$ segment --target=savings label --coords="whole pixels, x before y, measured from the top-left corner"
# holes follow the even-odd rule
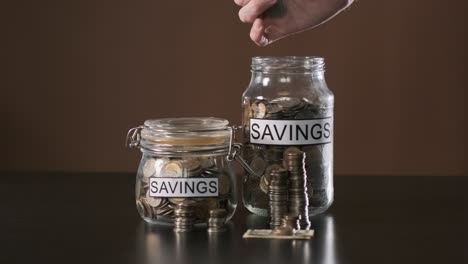
[[[302,120],[280,120],[258,119],[250,119],[250,143],[258,144],[277,145],[309,145],[331,143],[333,136],[333,117],[327,117],[329,118]]]
[[[194,178],[154,177],[150,177],[150,184],[149,188],[150,192],[150,196],[155,197],[214,197],[218,196],[218,178]]]

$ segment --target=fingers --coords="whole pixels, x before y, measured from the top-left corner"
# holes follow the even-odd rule
[[[269,42],[270,42],[265,33],[265,29],[263,21],[261,18],[258,18],[254,20],[250,33],[250,37],[253,42],[259,46],[265,46],[269,44]]]
[[[239,6],[244,6],[251,0],[234,0],[235,3]]]
[[[239,17],[242,22],[247,23],[253,23],[255,20],[257,18],[269,8],[273,6],[276,2],[276,0],[234,0],[242,4],[245,2],[248,2],[240,9],[239,13]]]

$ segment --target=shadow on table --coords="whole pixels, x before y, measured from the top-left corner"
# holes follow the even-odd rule
[[[267,228],[268,219],[250,214],[246,218],[246,222],[235,225],[232,222],[228,223],[228,231],[223,233],[209,234],[204,227],[198,227],[193,232],[183,233],[175,233],[170,226],[152,225],[141,222],[137,231],[137,244],[138,262],[149,263],[239,263],[243,264],[254,263],[327,263],[333,264],[337,262],[336,255],[334,220],[332,214],[317,216],[311,219],[311,225],[315,232],[313,239],[308,241],[294,240],[243,239],[242,234],[249,228]]]

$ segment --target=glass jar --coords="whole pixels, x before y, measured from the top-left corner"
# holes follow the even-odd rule
[[[243,202],[248,210],[259,215],[268,216],[271,210],[268,191],[271,178],[270,172],[280,166],[289,171],[288,212],[298,199],[291,196],[293,186],[292,177],[304,177],[305,187],[300,187],[304,194],[299,197],[305,201],[300,202],[305,208],[307,215],[314,215],[324,212],[329,208],[333,201],[333,116],[334,96],[327,86],[324,76],[324,59],[319,57],[253,57],[251,81],[242,98],[243,112],[242,126],[244,138],[242,156],[253,172],[245,172],[243,184]]]
[[[228,120],[206,117],[208,118],[172,118],[149,120],[145,121],[144,125],[130,130],[127,137],[127,144],[131,147],[136,147],[141,150],[142,156],[136,177],[136,206],[139,214],[148,223],[167,223],[172,224],[174,220],[174,210],[176,206],[183,203],[192,206],[196,223],[207,223],[209,216],[210,210],[221,208],[228,210],[226,220],[231,218],[237,206],[236,185],[235,177],[228,158],[232,143],[232,128],[227,126]]]

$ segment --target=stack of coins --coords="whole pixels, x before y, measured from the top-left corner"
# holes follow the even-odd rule
[[[281,222],[281,227],[287,227],[293,229],[299,230],[300,228],[300,221],[301,217],[302,216],[289,213],[289,214],[284,215]]]
[[[188,232],[193,230],[195,221],[194,210],[194,206],[193,202],[189,200],[185,200],[184,202],[177,204],[176,208],[174,211],[175,216],[174,225],[174,231],[177,232]]]
[[[268,188],[271,176],[271,171],[274,170],[278,169],[282,169],[284,168],[280,165],[278,164],[274,164],[269,166],[265,169],[265,172],[260,179],[260,185],[259,183],[260,190],[266,194],[268,194]]]
[[[214,209],[210,210],[210,217],[208,221],[208,227],[207,231],[210,233],[222,232],[226,231],[225,224],[227,213],[226,209]]]
[[[307,181],[307,176],[305,170],[305,154],[306,153],[295,147],[289,147],[284,153],[284,160],[283,160],[285,168],[289,171],[289,199],[288,210],[291,214],[295,215],[300,216],[300,223],[301,227],[308,227],[310,224],[308,216],[308,209],[309,201],[307,193],[307,189],[306,185]]]
[[[285,169],[281,168],[279,169],[275,169],[270,172],[270,182],[268,188],[268,198],[270,214],[270,227],[277,227],[281,225],[281,220],[284,214],[286,214],[288,209],[288,201],[287,203],[288,195],[288,173]]]
[[[285,147],[281,146],[269,146],[264,153],[264,157],[267,164],[270,164],[281,163],[283,159],[283,153],[285,149]]]

